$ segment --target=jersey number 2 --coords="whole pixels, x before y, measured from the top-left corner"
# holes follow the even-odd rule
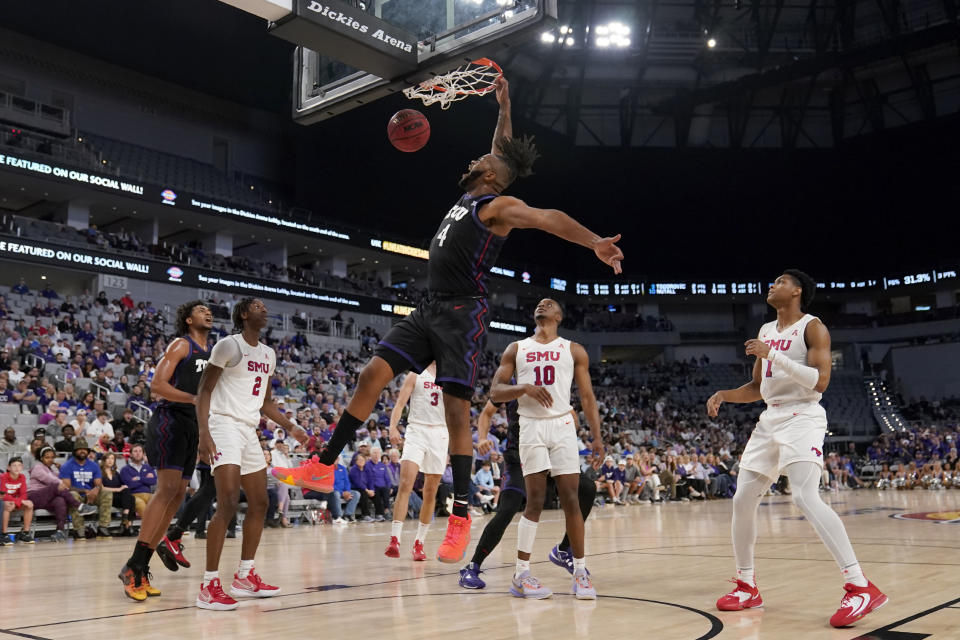
[[[262,378],[263,377],[259,376],[255,379],[255,383],[253,387],[252,394],[254,396],[259,396],[262,383]]]
[[[547,386],[555,384],[555,368],[551,365],[547,365],[542,368],[538,366],[534,368],[535,376],[535,386]]]

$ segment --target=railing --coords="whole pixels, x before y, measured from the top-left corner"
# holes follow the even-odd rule
[[[152,416],[153,412],[149,407],[137,401],[134,401],[129,403],[134,413],[135,418],[144,424],[148,422]]]

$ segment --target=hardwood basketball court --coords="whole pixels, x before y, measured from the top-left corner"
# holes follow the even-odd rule
[[[731,501],[596,508],[588,521],[588,563],[600,595],[596,602],[576,601],[569,594],[569,574],[545,560],[549,550],[562,534],[562,513],[545,512],[534,554],[534,574],[556,592],[553,599],[529,602],[508,596],[516,539],[516,518],[485,567],[486,591],[465,591],[456,584],[459,565],[411,562],[407,553],[416,529],[411,521],[405,529],[400,561],[383,557],[390,524],[325,525],[266,530],[257,559],[258,572],[285,591],[274,599],[243,602],[236,612],[203,611],[192,606],[202,575],[203,541],[186,538],[186,553],[194,566],[171,574],[155,558],[153,583],[164,595],[136,604],[124,596],[116,573],[130,553],[133,539],[20,545],[0,549],[0,638],[156,638],[171,637],[280,638],[369,635],[379,638],[447,639],[455,628],[466,632],[454,637],[510,638],[647,638],[685,640],[714,638],[753,639],[898,640],[960,638],[960,591],[957,576],[960,559],[960,491],[852,491],[824,496],[841,513],[866,574],[891,597],[888,604],[849,629],[832,629],[827,622],[842,598],[840,571],[787,495],[769,497],[761,506],[757,574],[766,607],[736,614],[716,611],[714,601],[731,587],[726,581],[734,573],[729,534]],[[224,579],[236,569],[240,540],[227,540],[220,572]],[[433,524],[426,547],[432,558],[443,534],[442,523]],[[489,516],[475,518],[472,547]]]

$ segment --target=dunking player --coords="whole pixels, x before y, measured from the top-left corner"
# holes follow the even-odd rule
[[[835,627],[849,625],[886,603],[888,598],[865,578],[840,518],[819,496],[818,490],[823,462],[823,446],[827,425],[826,414],[819,401],[831,378],[831,338],[824,324],[816,317],[805,313],[813,299],[816,285],[810,276],[798,270],[788,268],[770,287],[766,302],[777,311],[777,319],[762,326],[757,338],[746,341],[746,354],[756,357],[751,381],[736,389],[716,391],[707,402],[707,413],[715,418],[722,402],[750,403],[763,399],[768,407],[761,415],[741,457],[739,478],[733,504],[732,536],[737,569],[736,588],[716,601],[718,609],[728,611],[759,607],[763,604],[754,576],[754,547],[757,535],[757,508],[766,489],[783,473],[789,478],[793,501],[802,511],[841,568],[845,592],[840,608],[829,621]]]
[[[491,152],[472,162],[459,184],[466,192],[443,218],[429,248],[429,295],[413,312],[395,325],[379,344],[374,356],[360,374],[357,388],[328,445],[317,461],[309,461],[297,469],[275,469],[274,474],[285,482],[329,492],[332,485],[334,461],[344,447],[355,439],[355,432],[372,411],[382,389],[398,374],[409,369],[418,373],[431,361],[437,362],[437,382],[443,389],[454,485],[454,503],[445,538],[438,550],[438,560],[451,563],[462,561],[469,539],[470,521],[468,510],[472,449],[469,408],[478,376],[478,359],[485,346],[489,313],[486,280],[510,231],[516,228],[539,229],[593,250],[597,257],[620,274],[623,254],[616,244],[621,236],[601,238],[559,210],[532,208],[516,198],[500,195],[514,180],[531,174],[537,151],[530,138],[513,139],[507,81],[500,77],[495,88],[500,111]]]
[[[232,314],[235,333],[220,340],[214,347],[200,381],[196,408],[199,427],[199,458],[212,466],[217,492],[217,509],[209,524],[206,551],[206,568],[196,606],[203,609],[234,610],[239,604],[223,591],[218,575],[219,561],[228,524],[237,511],[241,486],[245,494],[248,506],[244,521],[240,563],[231,586],[231,593],[238,597],[269,597],[279,594],[280,588],[264,583],[254,568],[254,558],[263,529],[267,507],[266,462],[256,431],[261,414],[277,423],[303,443],[308,440],[305,431],[288,420],[272,400],[271,378],[276,366],[275,350],[260,342],[260,333],[268,323],[268,313],[263,301],[246,297],[235,305]]]
[[[547,298],[539,302],[534,313],[536,328],[534,336],[511,344],[505,351],[493,379],[490,396],[493,402],[518,401],[519,423],[519,450],[528,500],[523,516],[518,525],[517,564],[510,592],[513,596],[538,599],[549,597],[552,592],[531,575],[529,561],[545,496],[548,472],[553,476],[565,518],[574,565],[572,591],[577,599],[596,599],[596,592],[585,566],[584,523],[578,500],[580,477],[579,445],[570,403],[571,385],[576,381],[592,436],[591,448],[600,456],[603,452],[599,414],[589,374],[589,358],[583,346],[558,336],[558,328],[562,319],[562,309],[557,301]],[[516,373],[516,385],[509,382]]]
[[[417,534],[413,546],[412,554],[415,561],[426,561],[423,545],[433,516],[438,485],[445,469],[448,449],[448,435],[445,421],[442,389],[436,384],[436,365],[432,362],[421,374],[408,373],[404,381],[390,417],[390,439],[394,446],[400,446],[401,436],[398,425],[403,410],[409,399],[410,409],[408,415],[406,431],[403,435],[403,449],[398,490],[394,505],[391,538],[385,553],[388,557],[399,557],[399,545],[410,494],[420,469],[424,472],[423,501],[420,512]]]
[[[487,585],[479,576],[483,562],[497,546],[514,515],[524,507],[526,495],[518,447],[519,443],[519,417],[517,413],[517,400],[506,404],[508,419],[507,444],[503,453],[504,463],[501,479],[501,491],[496,513],[484,528],[470,563],[460,571],[459,586],[469,589],[482,589]],[[478,452],[484,455],[493,445],[487,437],[492,417],[498,407],[488,400],[478,419]],[[596,484],[581,473],[578,488],[578,500],[583,519],[587,519],[596,496]],[[569,535],[565,534],[561,542],[552,549],[549,558],[553,563],[566,569],[572,574],[574,570],[573,557],[570,548]],[[573,419],[576,425],[576,413],[572,412]]]
[[[201,375],[210,355],[208,336],[213,324],[213,314],[203,301],[195,300],[179,306],[176,313],[176,327],[179,337],[172,341],[157,366],[151,389],[161,400],[148,425],[146,451],[149,460],[158,471],[156,493],[145,509],[139,536],[132,555],[119,574],[126,596],[141,602],[149,596],[159,596],[161,592],[150,585],[148,564],[155,550],[167,566],[176,571],[178,558],[183,559],[180,545],[160,544],[168,525],[181,503],[196,464],[199,434],[195,406],[197,390]]]

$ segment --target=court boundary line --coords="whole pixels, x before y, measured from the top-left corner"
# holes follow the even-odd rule
[[[956,608],[952,606],[960,602],[960,597],[954,599],[913,615],[894,622],[874,630],[866,634],[863,634],[852,639],[853,640],[870,640],[875,637],[875,634],[881,633],[895,629],[895,628],[914,621],[946,608]]]

